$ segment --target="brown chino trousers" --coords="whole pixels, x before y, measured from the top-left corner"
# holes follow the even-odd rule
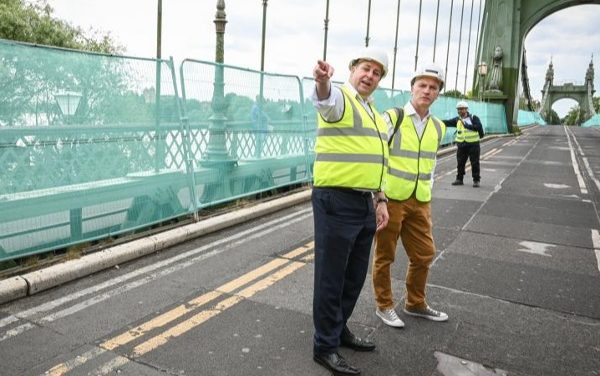
[[[426,307],[425,291],[429,267],[435,255],[435,247],[432,232],[431,209],[430,203],[422,203],[412,197],[403,201],[389,200],[387,205],[389,216],[389,221],[387,226],[376,234],[374,262],[372,272],[375,297],[377,306],[380,310],[394,308],[393,296],[391,284],[391,266],[394,262],[398,238],[400,237],[409,260],[406,278],[406,299],[405,308],[410,309],[421,309]]]

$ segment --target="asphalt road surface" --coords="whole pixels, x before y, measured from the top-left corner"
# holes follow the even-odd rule
[[[450,186],[455,177],[455,154],[438,158],[433,205],[434,234],[438,251],[429,277],[428,304],[449,314],[449,322],[437,323],[406,316],[401,312],[406,260],[401,244],[393,271],[395,295],[400,317],[407,323],[404,329],[387,328],[376,316],[370,274],[349,325],[357,334],[371,338],[378,346],[374,353],[360,353],[341,348],[341,353],[365,375],[600,375],[600,242],[598,208],[600,201],[600,129],[550,126],[532,128],[519,137],[501,137],[482,144],[481,188],[472,188],[469,170],[464,186]],[[0,375],[328,375],[327,371],[312,361],[313,221],[309,202],[169,249],[0,307]]]

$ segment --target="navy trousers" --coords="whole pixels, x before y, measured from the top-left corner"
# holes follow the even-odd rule
[[[479,142],[475,143],[463,143],[457,144],[457,180],[462,181],[465,174],[465,168],[467,160],[469,160],[471,165],[472,173],[472,177],[474,182],[479,182],[481,178],[480,173],[480,146]]]
[[[371,193],[355,191],[350,189],[320,188],[314,187],[312,194],[312,200],[314,219],[315,247],[315,259],[313,309],[313,320],[315,329],[314,340],[314,354],[325,354],[335,352],[340,344],[340,335],[352,313],[364,283],[369,264],[369,257],[376,228],[375,212]]]

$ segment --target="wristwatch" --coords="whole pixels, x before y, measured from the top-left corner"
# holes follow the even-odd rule
[[[383,202],[387,204],[389,200],[385,197],[379,197],[381,198],[377,198],[376,203],[378,204]]]

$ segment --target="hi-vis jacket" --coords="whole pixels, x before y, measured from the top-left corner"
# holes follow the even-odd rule
[[[318,125],[315,149],[316,155],[314,166],[314,187],[340,187],[371,190],[376,191],[381,189],[384,183],[388,160],[387,133],[387,124],[375,108],[371,107],[374,117],[373,119],[359,102],[345,87],[341,87],[344,100],[344,111],[341,119],[336,122],[328,122],[318,115]]]
[[[455,138],[455,142],[458,143],[464,142],[471,143],[475,143],[480,141],[480,137],[479,133],[475,130],[467,129],[464,124],[462,120],[458,120],[456,126],[457,130]]]
[[[446,128],[442,121],[431,115],[420,139],[410,116],[405,114],[402,119],[398,119],[399,113],[395,108],[386,111],[390,117],[392,124],[396,125],[399,120],[401,122],[390,143],[389,150],[389,166],[385,191],[387,197],[394,200],[406,200],[414,194],[416,199],[421,202],[431,202],[432,175],[435,164],[437,152],[442,139],[446,133]]]
[[[476,115],[472,115],[468,112],[467,118],[471,119],[470,120],[470,125],[467,124],[458,116],[448,120],[443,120],[444,124],[448,127],[456,127],[457,130],[455,138],[455,142],[459,144],[464,143],[478,143],[480,139],[484,137],[483,127],[480,120]]]

